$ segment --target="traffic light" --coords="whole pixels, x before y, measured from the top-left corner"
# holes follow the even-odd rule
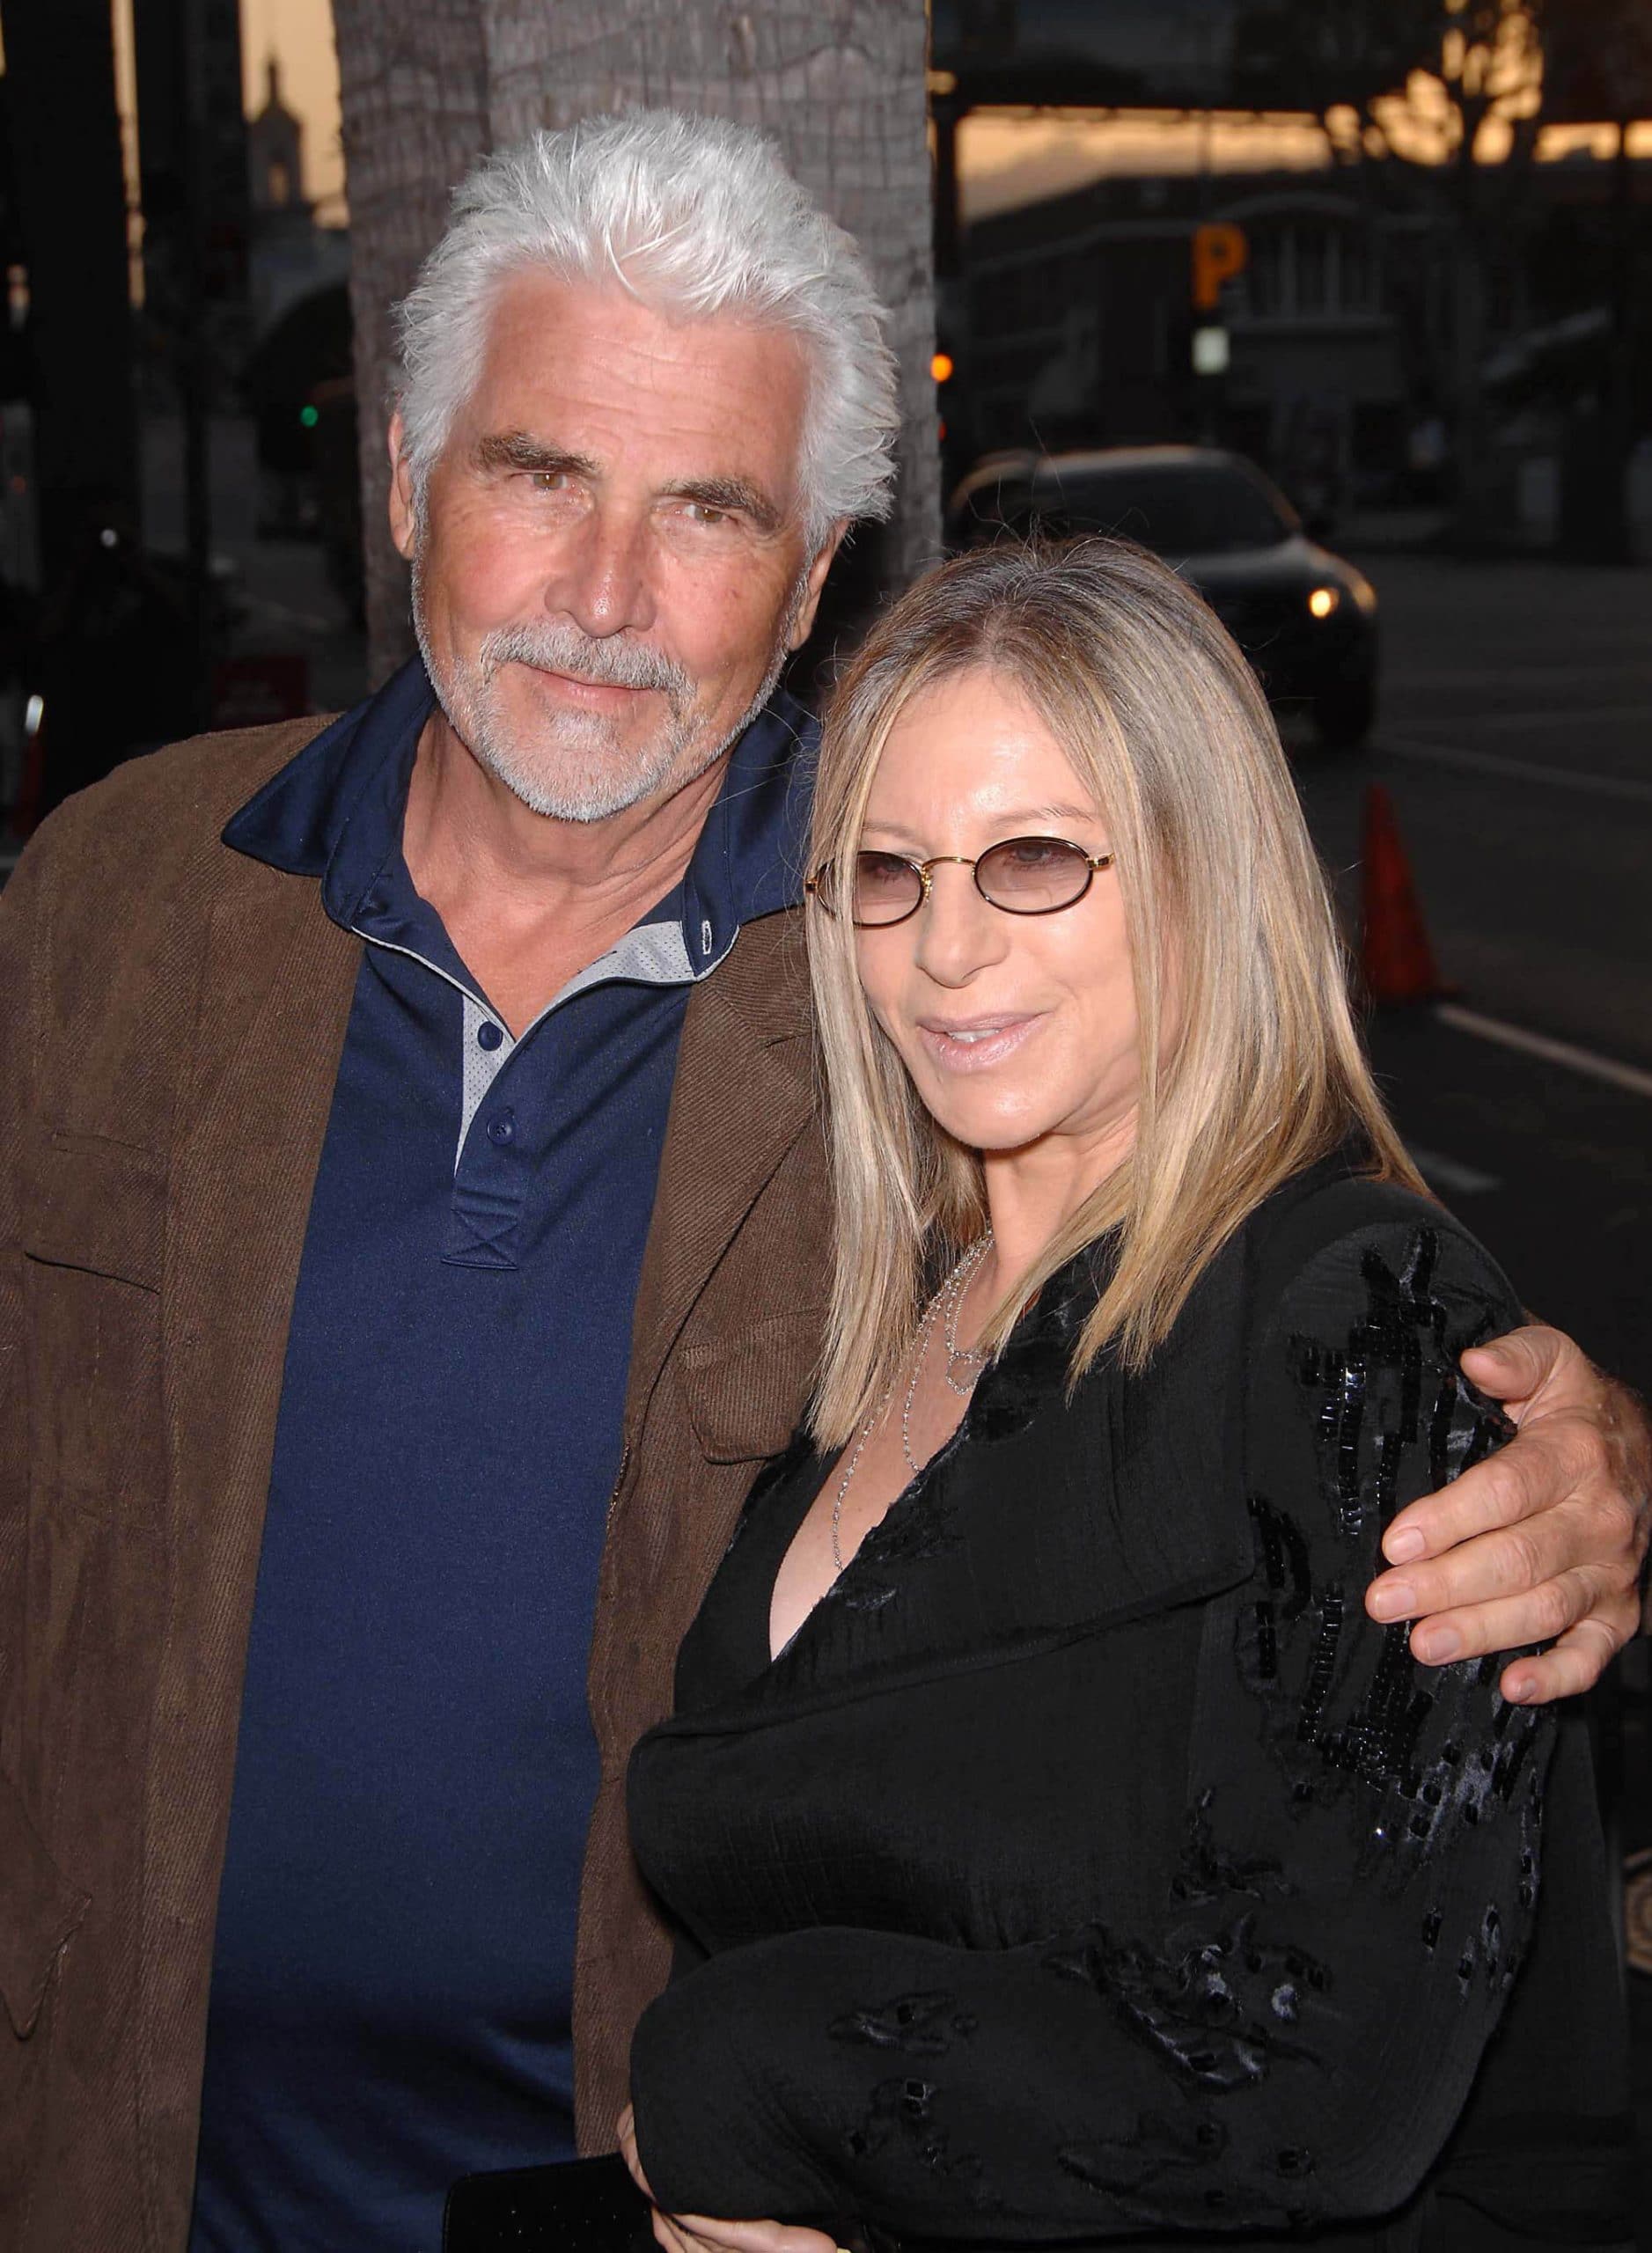
[[[937,347],[932,354],[930,373],[936,389],[937,403],[937,442],[943,445],[946,444],[948,434],[946,417],[947,388],[955,373],[955,363],[951,355],[943,348]]]

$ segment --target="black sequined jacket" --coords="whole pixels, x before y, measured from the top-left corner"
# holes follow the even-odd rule
[[[1099,1366],[1067,1398],[1070,1345],[1096,1295],[1095,1253],[1057,1276],[979,1386],[961,1427],[771,1665],[767,1617],[776,1567],[826,1468],[803,1441],[764,1473],[679,1662],[677,1716],[642,1740],[631,1765],[630,1814],[638,1860],[686,1934],[677,1978],[643,2017],[632,2054],[639,2147],[657,2197],[672,2211],[805,2221],[864,2243],[973,2248],[1327,2239],[1371,2249],[1612,2242],[1624,2236],[1622,2049],[1601,1853],[1581,1723],[1502,1704],[1492,1662],[1427,1670],[1362,1608],[1387,1517],[1492,1448],[1508,1427],[1458,1376],[1459,1349],[1522,1318],[1488,1256],[1438,1207],[1328,1164],[1286,1186],[1213,1263],[1145,1376]]]

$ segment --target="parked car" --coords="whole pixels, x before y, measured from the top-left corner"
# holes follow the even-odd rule
[[[1207,598],[1249,657],[1276,707],[1308,707],[1321,742],[1340,747],[1361,742],[1375,723],[1378,651],[1376,593],[1362,572],[1310,539],[1291,504],[1255,466],[1238,455],[1211,448],[1169,445],[1044,455],[1005,454],[982,460],[960,482],[948,508],[947,537],[954,553],[1009,534],[1102,532],[1131,538],[1163,556]]]

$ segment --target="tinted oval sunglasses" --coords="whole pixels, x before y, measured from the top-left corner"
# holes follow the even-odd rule
[[[934,867],[951,863],[970,868],[977,892],[988,903],[1007,914],[1032,916],[1054,914],[1076,904],[1089,891],[1095,874],[1113,865],[1113,854],[1091,855],[1070,840],[1039,836],[1011,838],[993,846],[980,856],[937,855],[921,862],[892,852],[862,849],[853,856],[848,917],[856,928],[882,928],[903,922],[917,912],[929,896]],[[841,914],[842,889],[835,866],[827,862],[806,880],[805,889],[828,914]]]

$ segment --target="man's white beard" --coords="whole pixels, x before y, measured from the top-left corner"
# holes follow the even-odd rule
[[[704,773],[742,733],[769,698],[789,652],[789,637],[805,591],[803,576],[792,594],[761,686],[735,726],[725,734],[700,740],[694,707],[694,683],[684,668],[643,642],[589,636],[572,624],[551,620],[497,629],[483,637],[475,657],[437,664],[426,631],[420,575],[415,560],[413,586],[414,625],[428,674],[449,725],[480,763],[528,808],[542,817],[584,824],[607,819],[655,796],[669,782],[680,791]],[[622,740],[620,723],[598,713],[562,712],[532,742],[509,722],[496,688],[500,670],[515,662],[610,686],[657,691],[665,699],[666,715],[657,734],[640,744]]]

